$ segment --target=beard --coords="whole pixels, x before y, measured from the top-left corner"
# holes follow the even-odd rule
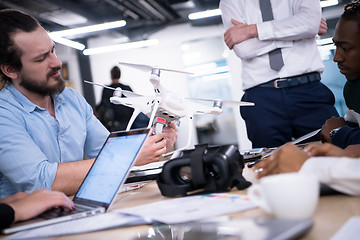
[[[61,76],[54,78],[56,80],[56,84],[51,86],[50,87],[47,83],[49,82],[50,76],[51,76],[57,72],[61,68],[54,68],[48,73],[46,77],[46,81],[37,81],[35,80],[22,75],[22,80],[20,83],[21,86],[30,91],[38,94],[44,96],[51,96],[54,94],[61,93],[65,88],[65,82],[61,77]]]

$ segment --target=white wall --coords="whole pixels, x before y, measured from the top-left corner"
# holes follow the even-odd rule
[[[82,82],[80,72],[80,70],[77,58],[77,50],[65,46],[57,43],[56,48],[56,53],[58,57],[62,62],[67,64],[68,68],[69,80],[73,84],[74,88],[82,94],[83,94]]]
[[[184,70],[182,58],[181,46],[184,42],[197,39],[201,39],[219,36],[223,36],[223,29],[222,25],[209,26],[205,27],[193,27],[188,24],[181,24],[166,28],[153,34],[150,39],[159,39],[159,45],[146,48],[121,51],[103,54],[91,55],[90,59],[93,81],[102,84],[110,84],[110,69],[120,61],[158,66],[165,68]],[[145,95],[153,95],[153,88],[148,80],[149,74],[131,68],[120,66],[122,69],[122,74],[121,81],[126,84],[130,85],[134,92]],[[182,96],[188,96],[188,92],[186,75],[166,72],[162,72],[161,81],[165,88]],[[241,90],[241,62],[233,53],[229,51],[228,56],[228,63],[231,68],[230,72],[232,76],[232,89],[233,99],[239,100],[243,93]],[[244,123],[239,114],[238,107],[234,111],[237,122],[237,133],[239,141],[239,149],[250,149],[251,145],[246,136],[246,132]],[[186,144],[188,133],[188,128],[186,122],[182,121],[178,134],[179,136],[177,146],[180,147]],[[105,37],[95,39],[88,40],[88,48],[107,45],[115,40]],[[95,92],[96,102],[100,101],[102,89],[99,87],[95,87]],[[69,64],[70,79],[74,78],[80,80],[76,72],[70,72],[73,66]],[[75,88],[81,84],[74,81]],[[192,144],[197,144],[194,140]]]

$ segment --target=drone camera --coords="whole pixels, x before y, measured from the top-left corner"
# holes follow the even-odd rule
[[[160,77],[160,69],[156,68],[154,68],[151,70],[151,74],[154,74]]]
[[[222,102],[219,100],[215,100],[217,101],[214,101],[213,107],[223,108],[222,107]]]

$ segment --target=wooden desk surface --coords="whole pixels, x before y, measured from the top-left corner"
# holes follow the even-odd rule
[[[342,195],[335,195],[331,196],[325,196],[320,198],[316,211],[312,219],[314,220],[314,224],[311,230],[303,239],[309,240],[328,239],[335,234],[348,219],[353,216],[360,216],[360,197],[354,197]],[[109,211],[116,209],[131,207],[139,205],[167,199],[169,199],[161,195],[155,182],[151,182],[139,189],[133,190],[119,194]],[[151,227],[146,225],[142,225],[140,226],[126,227],[74,235],[69,235],[50,239],[76,239],[80,240],[85,239],[89,240],[108,239],[132,239],[137,236],[137,233],[144,233]],[[261,209],[257,208],[230,214],[232,218],[270,218],[272,217]],[[256,181],[252,171],[245,171],[244,176],[251,181]],[[245,194],[247,191],[235,191],[231,193]]]

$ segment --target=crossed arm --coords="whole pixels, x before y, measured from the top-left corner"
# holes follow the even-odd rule
[[[224,40],[229,49],[232,50],[235,44],[241,43],[249,39],[253,38],[257,38],[259,37],[258,30],[256,26],[256,24],[252,24],[248,25],[244,23],[234,20],[236,19],[231,19],[231,23],[235,26],[229,28],[224,34]],[[322,35],[326,34],[327,30],[327,23],[325,18],[321,18],[320,27],[319,25],[318,35]]]
[[[320,4],[313,0],[305,0],[294,1],[293,6],[293,12],[286,17],[287,12],[282,14],[282,19],[264,22],[259,22],[256,11],[259,11],[258,7],[253,3],[240,1],[236,3],[232,1],[222,0],[220,3],[220,8],[222,12],[222,18],[225,29],[224,38],[226,44],[230,49],[234,49],[236,54],[242,59],[250,59],[268,52],[276,48],[291,47],[293,41],[315,37],[316,34],[322,35],[326,33],[327,29],[326,19],[321,18],[321,11]]]

